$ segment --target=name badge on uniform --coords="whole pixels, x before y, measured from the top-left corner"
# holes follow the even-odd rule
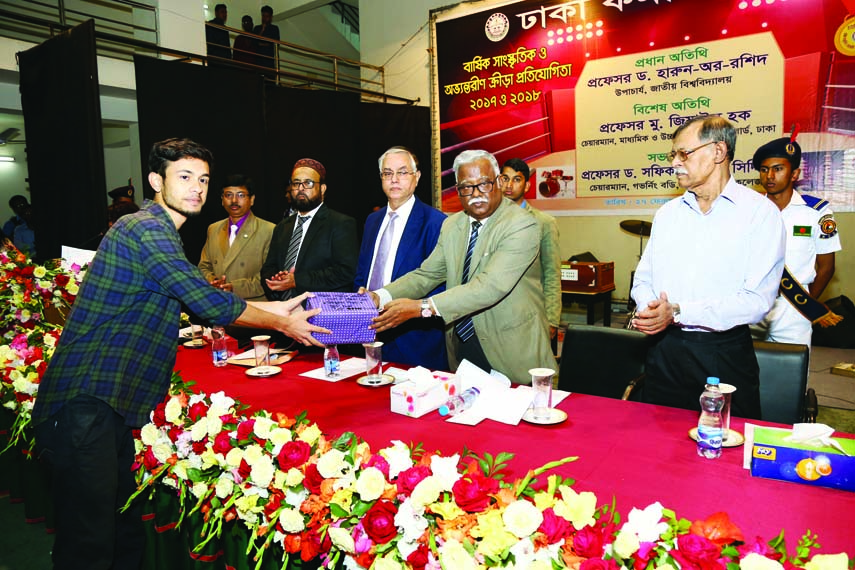
[[[793,227],[793,236],[802,237],[811,237],[811,230],[812,230],[811,226],[801,226],[797,225]]]

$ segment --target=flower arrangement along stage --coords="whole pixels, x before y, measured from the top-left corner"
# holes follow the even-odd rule
[[[593,493],[573,490],[571,481],[547,471],[574,460],[571,456],[531,471],[521,480],[503,480],[510,454],[480,457],[464,450],[463,455],[430,454],[396,441],[376,452],[350,432],[330,441],[304,414],[294,418],[262,411],[248,416],[241,405],[223,393],[195,395],[176,373],[170,392],[142,429],[136,444],[139,487],[134,499],[172,497],[179,506],[176,522],[201,520],[193,549],[200,551],[221,538],[226,525],[245,534],[245,555],[258,567],[275,556],[276,567],[313,560],[329,567],[388,569],[399,568],[460,570],[489,567],[598,570],[675,568],[718,570],[806,567],[810,570],[844,570],[853,566],[845,553],[831,555],[813,554],[818,538],[809,532],[788,552],[782,534],[767,541],[746,537],[722,512],[692,524],[658,503],[632,510],[624,522],[613,505],[599,506]],[[12,441],[29,447],[28,421],[39,383],[61,331],[45,319],[48,307],[63,309],[73,303],[81,273],[74,267],[69,273],[54,264],[39,266],[16,252],[0,251],[0,369],[0,399],[17,416]]]

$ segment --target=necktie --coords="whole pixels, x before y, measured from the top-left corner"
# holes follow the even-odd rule
[[[470,266],[475,245],[481,223],[478,221],[473,221],[471,227],[471,231],[467,251],[464,262],[461,285],[467,283],[469,279]],[[454,328],[458,336],[463,343],[467,341],[475,334],[474,325],[471,318],[467,316],[457,322]]]
[[[230,247],[233,243],[237,234],[238,226],[234,224],[233,223],[230,227],[229,243]]]
[[[295,266],[302,239],[303,235],[303,225],[310,218],[308,217],[298,216],[290,241],[284,269],[285,271],[289,271]],[[287,300],[292,296],[294,289],[291,289],[285,292],[283,300]]]
[[[384,284],[384,274],[390,251],[395,227],[395,222],[397,215],[395,212],[389,212],[389,221],[381,237],[372,269],[371,278],[368,288],[373,291],[382,288]]]

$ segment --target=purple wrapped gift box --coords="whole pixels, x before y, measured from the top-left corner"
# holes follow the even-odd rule
[[[371,343],[375,341],[375,331],[368,328],[378,313],[370,296],[366,294],[335,292],[317,292],[306,300],[306,309],[322,308],[322,312],[307,320],[312,324],[332,330],[332,334],[311,333],[314,338],[325,345]]]

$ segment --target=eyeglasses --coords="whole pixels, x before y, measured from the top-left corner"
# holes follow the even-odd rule
[[[249,197],[249,194],[242,192],[235,193],[227,192],[222,195],[223,199],[228,200],[236,199],[239,200],[243,200]]]
[[[380,172],[380,175],[383,180],[390,180],[397,176],[398,179],[403,179],[410,176],[414,175],[416,171],[399,170],[397,171],[385,170]]]
[[[485,194],[489,193],[493,190],[496,179],[492,180],[485,180],[476,184],[457,186],[457,191],[460,196],[465,197],[472,195],[476,188],[480,193]]]
[[[290,187],[295,190],[298,190],[301,186],[307,189],[313,189],[318,182],[310,179],[301,180],[295,179],[290,181]]]
[[[721,141],[710,141],[692,149],[684,150],[673,150],[667,154],[667,158],[669,162],[673,162],[674,158],[679,158],[681,162],[686,161],[691,154],[704,147]]]

